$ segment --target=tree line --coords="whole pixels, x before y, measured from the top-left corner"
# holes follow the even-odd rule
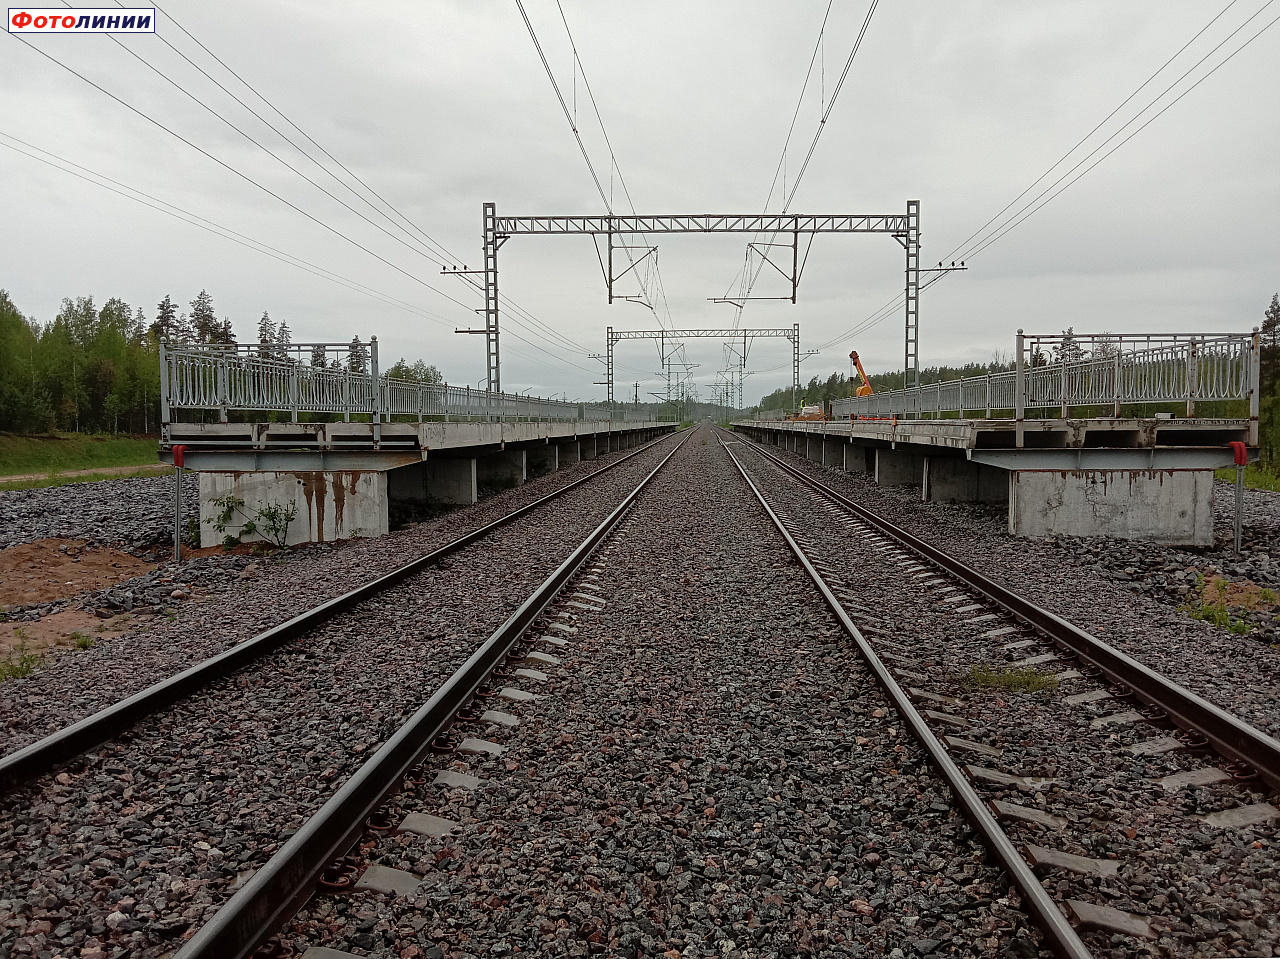
[[[37,434],[58,431],[148,434],[159,430],[159,343],[228,345],[237,343],[231,321],[217,316],[212,296],[204,289],[190,302],[190,312],[181,311],[168,294],[158,303],[154,319],[115,296],[99,307],[91,296],[64,299],[55,318],[43,323],[21,312],[6,291],[0,289],[0,431]],[[256,326],[260,356],[289,361],[292,332],[286,322],[275,323],[265,311]],[[393,376],[425,383],[441,383],[440,370],[420,360],[410,365],[402,358],[386,372]],[[329,359],[329,363],[368,370],[368,346],[354,337],[345,362]],[[326,363],[323,350],[309,358],[312,366]]]

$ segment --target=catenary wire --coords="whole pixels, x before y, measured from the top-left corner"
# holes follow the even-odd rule
[[[465,304],[417,276],[378,254],[363,244],[286,199],[175,131],[150,115],[107,90],[97,83],[28,41],[19,34],[9,34],[29,48],[96,89],[131,112],[167,133],[246,182],[292,209],[296,212],[410,279],[465,309],[472,309]]]

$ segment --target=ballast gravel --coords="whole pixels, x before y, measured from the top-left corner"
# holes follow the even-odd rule
[[[0,799],[0,955],[168,956],[192,928],[206,920],[430,694],[654,465],[669,440],[385,592],[242,671],[188,698],[58,773]],[[347,559],[327,582],[349,586],[357,568],[363,581],[378,563],[396,566],[407,558],[405,541],[378,552],[357,547],[328,555]]]
[[[19,543],[46,538],[84,539],[94,544],[115,546],[141,556],[163,549],[167,556],[173,533],[174,476],[108,480],[26,490],[0,491],[0,549]],[[183,476],[183,501],[192,516],[198,497],[198,477],[189,471]]]
[[[596,561],[601,570],[565,592],[595,586],[605,605],[600,612],[577,610],[568,647],[545,646],[562,660],[521,685],[541,698],[504,707],[520,718],[516,726],[467,722],[459,732],[502,745],[501,757],[440,757],[429,768],[467,772],[483,780],[475,791],[425,786],[398,794],[393,814],[425,813],[458,822],[456,834],[431,841],[407,833],[362,844],[360,861],[409,871],[422,879],[412,895],[317,895],[299,915],[287,935],[297,946],[322,945],[360,955],[463,959],[524,954],[579,956],[1037,956],[1038,940],[1001,875],[989,866],[935,776],[740,478],[709,429],[701,429],[670,462]]]
[[[1008,818],[1003,825],[1013,840],[1109,864],[1114,876],[1079,875],[1062,869],[1042,868],[1045,887],[1063,904],[1074,899],[1140,916],[1151,929],[1152,939],[1089,933],[1083,938],[1096,956],[1117,949],[1124,955],[1196,957],[1273,955],[1280,939],[1280,820],[1233,829],[1213,827],[1204,818],[1275,799],[1261,782],[1225,780],[1195,787],[1165,788],[1165,778],[1217,766],[1214,754],[1180,748],[1143,752],[1171,735],[1169,724],[1152,725],[1133,713],[1141,704],[1114,695],[1103,684],[1080,673],[1071,657],[1039,642],[983,596],[834,507],[751,450],[742,457],[774,507],[794,527],[807,552],[828,564],[850,600],[849,612],[895,669],[910,669],[910,684],[955,701],[943,709],[967,725],[932,721],[935,734],[950,738],[954,759],[1014,776],[1044,779],[1037,783],[973,783],[983,798],[1051,817],[1052,826]],[[1048,688],[1024,693],[995,685],[992,675],[1011,668],[1039,673]]]
[[[378,576],[392,571],[408,561],[626,456],[625,451],[578,464],[423,523],[379,537],[299,547],[258,559],[242,556],[211,556],[177,566],[169,563],[147,577],[124,583],[107,597],[87,596],[80,601],[94,608],[149,604],[158,591],[168,596],[158,615],[135,616],[136,628],[120,636],[100,638],[91,650],[54,649],[32,676],[6,682],[0,704],[0,755],[6,754],[151,685]],[[656,446],[630,462],[655,464],[660,455]]]
[[[1138,557],[1149,557],[1151,567],[1181,570],[1189,556],[1201,572],[1219,568],[1232,576],[1237,565],[1230,546],[1230,511],[1235,489],[1219,482],[1215,489],[1218,542],[1214,548],[1191,550],[1105,538],[1058,537],[1041,540],[1014,538],[1007,533],[1005,506],[921,502],[919,487],[878,487],[870,475],[827,469],[772,446],[771,450],[854,500],[1037,604],[1061,616],[1273,736],[1280,736],[1280,650],[1258,636],[1240,635],[1208,622],[1194,619],[1178,608],[1185,599],[1177,594],[1147,592],[1140,581],[1116,579],[1108,572],[1116,561],[1137,572]],[[1253,567],[1269,567],[1280,560],[1280,494],[1250,490],[1248,521],[1264,551],[1250,554]]]

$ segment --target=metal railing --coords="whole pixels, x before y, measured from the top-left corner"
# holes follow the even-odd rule
[[[296,423],[299,413],[340,414],[349,422],[352,416],[370,416],[373,423],[386,422],[394,415],[426,420],[598,420],[629,419],[621,408],[613,415],[607,405],[571,402],[397,378],[379,372],[378,344],[375,336],[366,344],[246,344],[218,345],[160,344],[160,363],[162,422],[169,423],[174,409],[216,410],[224,423],[230,411],[288,412]]]
[[[948,413],[987,419],[999,414],[1023,421],[1027,410],[1056,408],[1061,418],[1068,418],[1075,407],[1106,407],[1119,418],[1123,406],[1147,404],[1185,404],[1187,417],[1195,416],[1197,402],[1248,400],[1251,420],[1257,422],[1259,401],[1260,344],[1257,330],[1246,334],[1052,335],[1026,335],[1018,331],[1015,370],[833,401],[832,414],[835,418],[881,417],[926,418]]]

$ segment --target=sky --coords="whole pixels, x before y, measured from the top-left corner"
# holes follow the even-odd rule
[[[909,198],[921,201],[922,262],[964,258],[968,269],[942,278],[920,297],[921,365],[975,363],[1011,353],[1016,332],[1238,332],[1255,327],[1280,284],[1280,31],[1278,0],[1029,3],[946,0],[873,4],[868,0],[645,0],[525,0],[524,8],[606,197],[602,199],[515,0],[332,3],[327,0],[164,0],[155,35],[5,37],[0,64],[0,285],[26,315],[48,322],[65,296],[119,297],[152,315],[165,294],[184,306],[205,288],[241,340],[253,340],[261,313],[289,323],[295,343],[378,338],[382,357],[432,362],[451,384],[484,384],[484,338],[453,333],[480,323],[481,294],[463,279],[440,275],[440,261],[476,268],[481,259],[481,204],[506,215],[763,213],[814,213],[904,213]],[[888,235],[819,235],[810,250],[797,300],[751,299],[743,309],[711,300],[740,292],[749,236],[693,234],[653,238],[659,252],[618,283],[618,291],[646,300],[609,303],[591,237],[511,237],[499,254],[499,288],[518,308],[501,316],[503,389],[585,399],[603,397],[605,330],[801,327],[802,379],[847,370],[851,348],[872,372],[902,368],[903,332],[903,249]],[[279,260],[15,151],[12,146],[110,179],[288,255]],[[663,392],[657,344],[641,340],[617,346],[617,396]],[[746,403],[790,382],[790,343],[760,338],[747,355]],[[704,400],[730,362],[716,339],[690,342],[681,358]],[[1065,191],[979,251],[983,225],[999,227],[1081,160]],[[765,266],[750,290],[754,297],[787,296],[790,282]],[[356,185],[335,159],[394,208],[388,219],[341,184]],[[312,153],[315,163],[213,83],[211,77]],[[284,160],[354,209],[348,209],[280,161]]]

